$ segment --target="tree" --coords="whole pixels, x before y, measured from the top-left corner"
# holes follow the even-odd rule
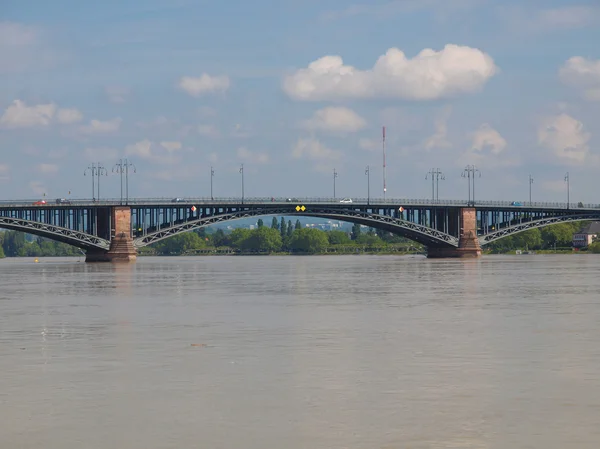
[[[240,249],[273,252],[281,251],[282,241],[280,233],[275,229],[271,228],[261,227],[262,228],[251,231],[245,239],[241,243]]]
[[[194,232],[183,232],[185,233],[178,234],[156,243],[155,246],[157,253],[163,255],[172,255],[181,254],[196,249],[202,248],[206,246],[206,242]]]
[[[293,226],[291,220],[288,220],[287,231],[287,238],[290,239],[294,231],[294,227]]]
[[[295,225],[295,230],[298,230],[302,228],[302,227],[301,223],[299,219],[297,219]]]
[[[212,238],[213,246],[217,247],[230,245],[231,241],[231,239],[227,236],[226,235],[222,229],[217,229],[217,231],[213,234]]]
[[[347,234],[348,233],[338,230],[335,230],[328,232],[328,236],[329,244],[333,245],[340,244],[347,244],[351,243],[351,240]]]
[[[5,257],[4,250],[3,252],[3,248],[0,244],[0,259]]]
[[[318,229],[310,228],[305,228],[296,230],[295,230],[289,243],[289,247],[293,251],[308,253],[319,253],[324,251],[328,247],[329,243],[326,233]]]
[[[286,238],[287,234],[287,225],[285,220],[284,217],[281,217],[280,228],[280,232],[282,240],[283,240]]]
[[[361,230],[360,225],[361,224],[355,223],[352,228],[351,235],[351,239],[353,240],[357,240],[361,234]]]
[[[277,217],[273,217],[272,222],[271,228],[274,229],[279,230],[279,223],[277,219]]]
[[[245,242],[250,236],[252,232],[251,230],[242,228],[237,228],[232,231],[230,235],[230,245],[235,248],[243,248]]]
[[[257,224],[257,228],[262,228],[264,225],[264,223],[262,219],[258,219]]]

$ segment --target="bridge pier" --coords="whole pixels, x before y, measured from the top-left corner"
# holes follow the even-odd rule
[[[457,248],[446,248],[427,247],[427,258],[476,258],[481,256],[481,248],[477,234],[477,221],[475,208],[461,208],[459,216],[460,236]]]
[[[102,227],[111,227],[110,232],[111,237],[109,250],[88,250],[86,253],[86,262],[132,262],[136,260],[137,256],[137,252],[133,244],[131,221],[131,210],[129,206],[111,206],[110,221],[103,222],[98,224],[99,231],[103,231]]]

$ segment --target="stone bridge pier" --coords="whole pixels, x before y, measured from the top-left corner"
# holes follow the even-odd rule
[[[427,254],[427,258],[476,258],[482,256],[481,248],[477,234],[477,217],[475,208],[461,208],[458,216],[459,238],[458,248],[444,248],[428,247]]]
[[[98,212],[98,235],[110,235],[110,247],[108,251],[104,250],[88,250],[86,254],[86,262],[132,262],[136,260],[137,252],[133,244],[132,228],[131,223],[131,210],[129,206],[113,206]]]

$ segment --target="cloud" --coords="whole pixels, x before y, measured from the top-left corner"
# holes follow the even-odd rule
[[[160,145],[164,148],[169,152],[173,152],[182,148],[182,146],[181,142],[175,141],[170,142],[166,141],[160,143]]]
[[[308,101],[378,98],[396,98],[412,100],[433,100],[461,93],[477,92],[496,73],[497,69],[492,58],[484,52],[470,47],[448,44],[440,51],[425,49],[413,58],[409,60],[399,48],[392,48],[379,58],[372,69],[364,71],[345,64],[340,56],[325,56],[309,64],[307,68],[301,69],[284,79],[283,86],[285,93],[295,100]]]
[[[164,142],[157,144],[147,139],[132,144],[125,147],[125,154],[128,156],[136,156],[149,161],[160,164],[174,164],[180,161],[180,157],[174,152],[173,148],[180,149],[182,145],[178,142]],[[178,146],[180,148],[174,148]]]
[[[102,147],[97,148],[87,148],[84,150],[84,154],[87,160],[94,161],[110,159],[114,159],[116,162],[117,156],[118,158],[119,153],[116,149],[112,148]]]
[[[562,163],[569,163],[575,165],[582,165],[586,161],[590,149],[588,143],[591,137],[590,133],[585,131],[581,122],[566,114],[563,113],[555,116],[545,118],[540,125],[538,129],[538,144],[551,151],[554,156]]]
[[[260,164],[264,164],[269,162],[269,157],[267,153],[252,152],[244,147],[240,147],[237,151],[237,155],[242,161],[256,163]]]
[[[0,118],[0,127],[11,129],[19,128],[40,127],[45,127],[54,123],[69,124],[81,120],[83,116],[81,112],[76,109],[61,109],[52,103],[27,106],[25,102],[17,99],[11,103]]]
[[[218,137],[220,134],[218,130],[215,125],[211,124],[200,124],[202,125],[198,125],[197,130],[200,135],[208,137]]]
[[[130,90],[126,87],[114,86],[108,86],[105,88],[105,92],[108,97],[109,101],[117,104],[126,102],[130,94]]]
[[[75,109],[59,109],[57,113],[57,119],[59,123],[64,124],[70,124],[78,122],[83,119],[83,114],[79,110]]]
[[[536,13],[532,26],[544,29],[570,29],[581,28],[596,23],[600,15],[600,9],[596,7],[580,5],[568,6],[541,10]]]
[[[226,92],[230,86],[230,79],[226,76],[211,76],[205,73],[198,78],[190,77],[182,77],[178,84],[179,87],[190,95],[196,97],[200,96],[207,93],[220,92]]]
[[[40,196],[46,193],[47,189],[45,185],[39,181],[32,181],[30,182],[29,183],[29,187],[33,194]]]
[[[507,144],[506,140],[494,129],[488,124],[486,123],[481,125],[478,130],[470,134],[472,142],[471,147],[471,151],[476,152],[481,154],[488,153],[495,155],[499,154],[506,148]]]
[[[564,83],[575,88],[580,91],[585,98],[591,101],[600,101],[600,60],[593,60],[584,58],[579,56],[575,56],[567,60],[563,66],[559,70],[559,77]]]
[[[96,119],[91,120],[89,124],[80,127],[80,132],[87,134],[93,134],[110,133],[118,131],[120,127],[122,122],[121,118],[118,117],[113,119],[105,121],[96,120]]]
[[[10,174],[9,176],[10,169],[8,165],[4,164],[0,164],[0,181],[6,181],[10,179]]]
[[[58,173],[60,167],[56,164],[51,164],[43,163],[37,165],[36,168],[37,171],[42,174],[54,174]]]
[[[292,149],[292,157],[296,159],[307,159],[315,162],[330,161],[336,161],[341,159],[341,152],[329,148],[316,139],[311,138],[305,139],[300,137]]]
[[[0,22],[0,73],[14,73],[22,70],[31,63],[32,56],[31,51],[38,43],[38,31],[34,27],[26,26],[17,23],[5,22]]]
[[[304,121],[302,125],[305,129],[333,132],[338,132],[345,133],[358,131],[366,126],[366,121],[352,110],[344,107],[327,107],[316,111],[310,119]]]
[[[452,111],[451,107],[445,107],[435,120],[435,133],[424,141],[423,146],[426,150],[437,149],[451,148],[452,144],[447,137],[448,132],[447,127],[447,122]]]
[[[374,139],[366,138],[361,138],[359,141],[359,147],[364,150],[369,151],[375,151],[382,150],[382,142],[383,141]]]

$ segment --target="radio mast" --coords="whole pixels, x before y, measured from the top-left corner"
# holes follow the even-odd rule
[[[382,139],[383,161],[383,196],[384,200],[385,200],[387,188],[386,185],[386,161],[385,140],[385,133],[386,129],[383,125],[382,132]]]

